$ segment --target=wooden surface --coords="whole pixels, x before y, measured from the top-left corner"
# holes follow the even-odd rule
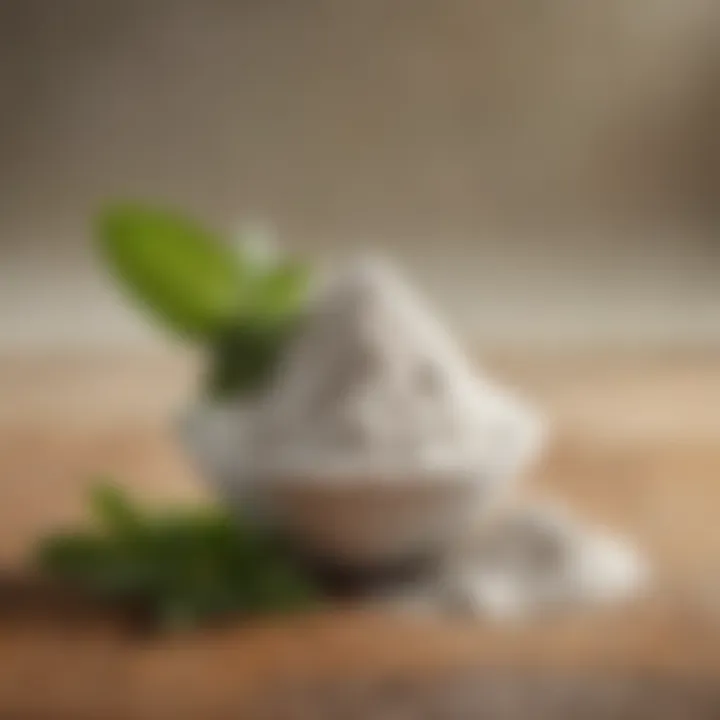
[[[475,673],[500,672],[605,678],[657,677],[661,686],[693,680],[711,688],[720,678],[720,524],[720,355],[675,356],[493,362],[499,375],[522,388],[554,417],[555,435],[547,456],[528,480],[533,487],[559,494],[581,514],[631,535],[647,550],[657,573],[651,596],[627,607],[575,614],[519,628],[433,620],[360,609],[208,630],[185,637],[158,639],[132,637],[107,613],[58,604],[7,585],[0,588],[0,717],[221,717],[253,699],[277,696],[278,688],[317,683],[331,687],[403,677],[428,687],[426,680],[458,668],[473,668]],[[200,484],[173,438],[170,421],[191,392],[193,371],[182,363],[160,359],[0,360],[0,560],[8,573],[17,573],[34,537],[47,528],[82,516],[84,481],[95,473],[111,472],[149,501],[202,495]],[[696,717],[720,717],[720,704],[708,714]]]

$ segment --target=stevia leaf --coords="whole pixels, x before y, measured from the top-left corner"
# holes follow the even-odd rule
[[[255,302],[258,314],[262,317],[271,320],[296,315],[303,305],[308,290],[310,275],[308,268],[298,263],[286,262],[272,269],[259,281],[256,291]]]
[[[105,530],[115,533],[125,533],[137,529],[141,521],[139,512],[135,509],[130,501],[121,489],[117,486],[108,482],[102,481],[93,485],[90,491],[90,506],[95,517]]]
[[[57,534],[38,543],[37,564],[44,573],[109,599],[128,603],[149,613],[160,628],[177,630],[193,627],[207,620],[225,615],[297,610],[306,608],[314,602],[315,590],[309,578],[291,562],[290,555],[275,535],[247,520],[242,522],[228,512],[215,508],[190,508],[158,512],[138,509],[117,487],[102,485],[94,488],[91,499],[94,511],[103,522],[92,530]]]
[[[41,540],[35,550],[35,562],[41,570],[49,575],[57,578],[78,579],[93,573],[102,562],[106,555],[102,542],[94,535],[86,532],[76,531],[70,532],[58,533]]]
[[[221,398],[251,394],[260,390],[268,384],[276,370],[292,329],[292,325],[275,322],[251,322],[239,324],[220,336],[212,346],[206,378],[206,387],[213,398]]]
[[[241,298],[243,274],[240,257],[217,236],[189,218],[171,211],[137,205],[115,205],[102,212],[97,220],[95,233],[102,253],[112,271],[127,291],[149,311],[179,333],[196,338],[205,338],[215,333],[236,315]]]

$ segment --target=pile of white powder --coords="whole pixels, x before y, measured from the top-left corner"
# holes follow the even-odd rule
[[[339,475],[370,471],[387,478],[473,468],[494,479],[513,476],[540,445],[542,423],[510,393],[480,378],[445,329],[423,302],[390,266],[378,260],[365,260],[352,265],[325,288],[288,353],[277,381],[259,411],[255,444],[258,467],[274,471],[312,469]]]
[[[480,481],[511,486],[519,471],[534,457],[542,439],[542,425],[535,415],[512,394],[477,375],[473,366],[424,303],[389,265],[372,259],[354,264],[323,289],[290,348],[278,378],[260,406],[254,422],[253,450],[254,466],[258,473],[292,473],[303,477],[305,469],[341,481],[362,474],[386,480],[431,477],[458,470],[475,473]],[[641,588],[648,573],[641,558],[631,547],[603,532],[592,530],[551,505],[530,504],[511,510],[448,558],[441,583],[432,596],[437,607],[496,616],[525,616],[542,608],[626,598]]]

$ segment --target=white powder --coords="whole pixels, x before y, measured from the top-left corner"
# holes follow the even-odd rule
[[[333,495],[333,504],[308,512],[300,505],[302,539],[322,537],[323,549],[345,561],[358,555],[381,561],[401,548],[447,547],[448,537],[461,525],[464,534],[467,502],[444,509],[439,501],[452,487],[443,484],[428,513],[422,484],[451,477],[473,488],[513,489],[516,475],[538,451],[543,429],[537,417],[508,392],[475,375],[474,368],[423,302],[389,265],[373,260],[352,265],[321,292],[286,354],[281,372],[257,409],[239,412],[234,407],[203,419],[204,435],[196,427],[191,434],[206,450],[206,460],[224,498],[243,504],[257,495],[253,508],[263,508],[264,487],[279,487],[281,499],[283,484],[266,486],[272,478],[293,481],[293,490],[308,490],[297,483],[334,483],[353,482],[353,493]],[[418,588],[421,605],[491,617],[524,617],[556,607],[621,600],[639,592],[647,578],[647,569],[635,549],[604,531],[584,527],[558,506],[537,504],[507,510],[448,558],[439,584],[426,594]],[[387,504],[386,495],[371,488],[378,481],[403,481],[399,488],[402,504]],[[486,507],[509,493],[474,493],[463,494]],[[371,485],[366,497],[358,493],[358,483]]]
[[[640,554],[623,540],[605,531],[580,525],[563,507],[546,504],[535,504],[515,509],[478,536],[470,547],[453,559],[443,578],[440,594],[440,606],[446,609],[495,618],[522,618],[550,610],[573,606],[614,602],[627,599],[639,593],[648,582],[648,569]]]
[[[439,471],[474,471],[480,478],[505,479],[515,474],[540,445],[541,424],[513,395],[476,376],[472,365],[424,303],[386,262],[367,260],[353,264],[321,293],[290,350],[278,379],[259,412],[255,445],[257,467],[269,471],[305,471],[336,475],[372,472],[385,478],[431,476]]]

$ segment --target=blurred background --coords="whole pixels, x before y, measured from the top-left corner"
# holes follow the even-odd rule
[[[481,348],[704,347],[720,341],[720,247],[717,200],[720,189],[720,4],[711,0],[607,0],[579,3],[568,0],[137,0],[3,0],[0,9],[0,352],[159,347],[166,340],[124,307],[92,257],[88,233],[91,217],[109,198],[132,197],[176,205],[229,230],[244,220],[272,223],[288,246],[318,258],[372,245],[396,255],[471,342]]]

